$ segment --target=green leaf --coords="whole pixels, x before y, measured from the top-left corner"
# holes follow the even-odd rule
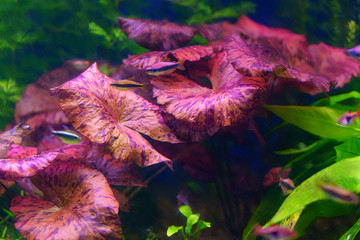
[[[339,240],[354,240],[360,229],[360,219],[358,219],[356,223],[343,235],[341,237]]]
[[[207,222],[200,220],[199,221],[196,228],[195,233],[196,233],[201,230],[207,228],[211,228],[211,223],[209,222]]]
[[[360,137],[360,124],[356,122],[348,126],[342,126],[337,123],[338,119],[345,113],[343,110],[326,107],[317,107],[295,106],[276,106],[266,105],[264,107],[272,112],[277,115],[285,121],[295,125],[300,128],[313,134],[326,138],[330,138],[340,140],[345,140],[352,137]]]
[[[7,230],[7,226],[5,226],[2,234],[2,238],[4,239],[6,235]]]
[[[191,236],[191,232],[192,226],[198,222],[199,220],[199,214],[193,214],[189,216],[187,220],[187,224],[185,229],[185,233],[189,236]]]
[[[7,213],[8,216],[12,218],[14,218],[14,214],[10,211],[8,209],[2,208],[2,210],[6,213]]]
[[[92,34],[101,36],[105,37],[105,38],[109,43],[111,40],[111,38],[104,29],[94,22],[90,22],[88,25],[89,29]]]
[[[182,213],[186,218],[190,218],[189,217],[192,213],[191,207],[187,205],[183,205],[179,207],[179,209],[180,213]]]
[[[208,42],[207,38],[205,38],[198,34],[195,34],[191,41],[190,41],[189,45],[207,45],[208,43]]]
[[[336,151],[337,161],[347,158],[355,157],[360,155],[360,139],[358,138],[350,138],[343,143],[335,147],[334,147]]]
[[[334,164],[320,171],[300,184],[285,200],[275,215],[267,224],[268,225],[274,224],[279,222],[293,214],[302,210],[311,203],[321,200],[328,199],[325,193],[320,189],[319,184],[333,184],[356,193],[360,193],[360,156],[355,158],[345,159]]]
[[[275,214],[277,210],[281,205],[285,197],[281,192],[280,188],[278,186],[270,188],[262,198],[260,204],[257,208],[244,230],[242,235],[243,239],[244,240],[255,240],[256,238],[253,234],[253,229],[256,224],[263,225]]]
[[[184,227],[182,226],[177,226],[171,225],[173,226],[168,227],[167,232],[167,236],[169,237],[176,233]]]
[[[189,216],[187,220],[187,226],[192,226],[198,222],[199,220],[199,214],[193,214]]]
[[[238,17],[239,15],[238,10],[233,7],[226,7],[228,8],[224,8],[218,11],[214,12],[213,17],[216,18],[225,18]]]
[[[300,236],[307,233],[306,229],[310,224],[314,223],[316,219],[321,218],[328,218],[347,215],[351,214],[354,210],[354,206],[347,204],[340,204],[336,202],[329,200],[321,200],[312,203],[307,206],[302,213],[296,224],[294,229]]]
[[[319,141],[317,141],[308,146],[300,146],[300,144],[299,143],[299,148],[290,148],[274,152],[277,154],[280,155],[285,155],[296,154],[306,152],[312,149],[318,145],[321,141],[320,139]]]
[[[352,92],[342,94],[334,95],[330,97],[330,105],[332,105],[343,101],[346,100],[353,98],[360,98],[360,93],[356,91],[350,91]]]

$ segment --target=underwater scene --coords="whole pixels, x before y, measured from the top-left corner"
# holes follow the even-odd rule
[[[19,0],[0,0],[0,240],[20,239],[55,240],[98,239],[148,240],[241,240],[282,239],[351,240],[360,239],[360,68],[360,0],[81,0],[77,1]]]

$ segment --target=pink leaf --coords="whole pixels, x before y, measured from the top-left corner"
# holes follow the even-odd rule
[[[39,199],[31,197],[19,196],[12,200],[10,209],[14,214],[15,226],[24,237],[28,239],[121,239],[121,228],[118,213],[119,204],[115,199],[111,189],[108,184],[105,178],[100,172],[86,168],[80,165],[72,164],[54,164],[39,175],[33,177],[32,181],[45,195],[44,199]]]
[[[33,153],[25,152],[29,150],[21,150],[21,146],[18,146],[16,150],[21,152],[17,153],[14,159],[11,158],[1,159],[0,164],[0,178],[8,180],[16,180],[27,177],[33,176],[41,170],[50,165],[51,162],[55,159],[58,154],[58,150],[54,150],[42,153],[38,155],[28,156],[28,155]],[[22,154],[26,155],[23,158],[19,158]],[[13,153],[9,155],[15,155]]]
[[[183,46],[189,43],[197,31],[196,29],[190,26],[182,25],[174,23],[162,21],[157,21],[137,19],[132,19],[128,18],[118,17],[118,25],[121,30],[130,38],[135,40],[140,45],[151,50],[169,50],[178,48]]]
[[[50,90],[52,94],[59,93],[60,103],[66,115],[78,132],[89,138],[93,142],[106,145],[106,147],[115,158],[120,158],[125,162],[133,162],[141,166],[146,166],[161,162],[170,162],[169,160],[158,153],[152,147],[138,132],[145,134],[156,140],[178,143],[179,141],[163,121],[162,116],[158,113],[159,108],[130,91],[119,91],[111,87],[110,83],[114,81],[98,71],[95,63],[91,67],[78,77],[58,87]]]
[[[11,129],[0,134],[0,157],[3,157],[6,153],[11,144],[19,144],[22,142],[22,138],[30,133],[30,128],[28,125],[24,124],[19,124],[17,125]]]
[[[212,62],[212,71],[210,77],[213,89],[206,88],[199,85],[190,79],[175,73],[165,76],[160,76],[150,81],[154,86],[154,97],[157,97],[158,103],[164,105],[167,112],[174,116],[173,118],[165,113],[164,116],[167,123],[171,128],[177,129],[177,136],[184,140],[198,141],[207,136],[212,135],[221,127],[235,126],[246,123],[252,112],[259,103],[259,95],[265,91],[265,80],[261,78],[248,78],[241,75],[230,65],[226,59],[226,53],[222,52],[216,56]]]
[[[124,64],[134,66],[140,69],[146,69],[150,68],[154,64],[159,62],[172,60],[173,61],[189,61],[191,62],[198,61],[202,58],[209,56],[214,52],[214,46],[205,46],[198,45],[192,46],[176,49],[171,51],[155,51],[138,55],[132,56],[128,58],[123,60]]]

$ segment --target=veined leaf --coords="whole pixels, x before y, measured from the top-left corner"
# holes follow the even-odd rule
[[[95,63],[76,78],[50,90],[51,94],[55,94],[59,93],[60,103],[62,108],[66,115],[78,132],[89,138],[93,142],[105,145],[108,151],[116,158],[128,163],[133,162],[141,166],[146,166],[161,162],[171,164],[170,160],[159,153],[138,133],[141,132],[156,140],[165,141],[175,143],[180,142],[166,125],[159,111],[159,107],[147,101],[134,93],[130,91],[120,91],[113,89],[109,84],[115,81],[99,72]]]
[[[340,145],[336,146],[335,148],[337,159],[337,161],[347,158],[355,157],[360,155],[360,139],[356,138],[350,138]]]
[[[337,123],[338,119],[344,114],[343,110],[336,109],[328,107],[318,107],[296,106],[277,106],[265,105],[264,107],[270,111],[277,115],[285,121],[295,125],[300,128],[313,134],[326,138],[330,138],[340,140],[345,140],[351,137],[360,137],[360,124],[355,122],[355,123],[348,126],[342,126]]]
[[[311,203],[321,200],[328,199],[325,193],[320,188],[319,184],[335,184],[335,185],[356,193],[360,193],[360,173],[358,170],[360,166],[360,156],[355,158],[345,159],[326,168],[315,174],[297,187],[295,189],[285,200],[275,215],[266,225],[271,225],[281,221],[293,214],[302,210]]]
[[[14,213],[14,225],[26,239],[112,239],[121,239],[121,226],[118,212],[119,204],[116,200],[110,187],[106,179],[99,171],[86,168],[84,166],[70,163],[58,163],[50,166],[38,175],[35,176],[30,180],[44,193],[45,199],[40,199],[28,196],[18,196],[12,199],[10,210]]]

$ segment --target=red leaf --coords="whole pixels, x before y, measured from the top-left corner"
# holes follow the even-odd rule
[[[68,81],[82,73],[86,68],[85,69],[81,68],[78,68],[74,62],[74,61],[69,60],[71,61],[65,61],[64,66],[55,69],[49,72],[48,72],[37,79],[36,84],[39,87],[47,90],[49,89],[57,86]],[[76,61],[80,61],[82,60],[78,60]]]
[[[175,143],[179,141],[166,125],[158,112],[159,108],[143,99],[130,91],[119,91],[109,86],[114,81],[98,71],[95,63],[91,67],[78,77],[58,87],[50,90],[52,94],[59,93],[60,101],[62,107],[66,115],[78,132],[89,138],[93,142],[106,145],[106,147],[115,158],[120,158],[125,162],[133,162],[141,166],[146,166],[161,162],[170,162],[170,160],[156,152],[152,147],[138,132],[145,134],[156,140],[172,142]]]
[[[179,157],[179,161],[182,167],[195,179],[206,182],[212,182],[216,180],[217,173],[218,171],[212,162],[211,158],[208,151],[204,146],[199,143],[193,143],[197,145],[185,146],[181,146],[180,151],[184,154]]]
[[[114,158],[112,155],[107,153],[103,145],[97,144],[93,144],[88,140],[85,139],[80,143],[73,145],[66,145],[53,136],[45,136],[39,146],[39,151],[44,151],[56,148],[59,148],[59,154],[57,158],[58,161],[80,163],[90,168],[100,171],[106,178],[110,184],[121,186],[146,186],[142,179],[141,175],[135,166],[131,163],[126,163],[119,159]]]
[[[61,109],[60,111],[54,111],[41,113],[29,118],[26,122],[30,127],[34,129],[38,129],[41,125],[50,125],[54,126],[55,125],[59,125],[68,124],[69,122],[64,113]]]
[[[158,103],[164,105],[167,112],[174,116],[175,120],[168,116],[166,120],[168,125],[174,128],[179,124],[177,133],[179,138],[194,141],[198,141],[205,137],[214,134],[218,128],[230,126],[234,126],[246,123],[252,112],[259,102],[259,95],[265,91],[265,80],[261,78],[248,78],[241,75],[226,61],[226,53],[222,51],[212,62],[212,72],[210,78],[212,83],[213,89],[206,88],[201,86],[184,76],[175,73],[165,76],[161,76],[154,78],[151,82],[154,86],[154,97],[157,97]]]
[[[112,188],[112,189],[114,196],[119,203],[119,210],[122,211],[126,212],[130,212],[130,206],[129,199],[123,194],[118,190],[114,188]]]
[[[0,134],[0,158],[2,158],[6,153],[11,144],[19,144],[22,142],[22,138],[28,134],[30,133],[30,128],[28,125],[24,124],[19,124],[17,125],[11,129]]]
[[[27,158],[33,156],[37,154],[37,148],[33,147],[23,147],[19,145],[15,144],[12,144],[9,149],[4,158],[12,159],[16,159]]]
[[[344,49],[332,47],[322,43],[319,44],[309,45],[308,50],[310,57],[312,63],[316,63],[313,66],[310,62],[310,66],[305,66],[309,69],[302,70],[310,73],[311,72],[315,72],[328,78],[333,80],[336,84],[335,88],[336,87],[342,87],[349,82],[350,78],[359,74],[360,70],[360,66],[358,61],[347,56]],[[308,67],[314,66],[314,70]]]
[[[61,111],[61,107],[57,98],[49,95],[49,88],[57,86],[75,77],[82,72],[71,65],[70,63],[66,63],[64,66],[53,70],[43,75],[33,84],[28,85],[22,95],[22,99],[17,102],[15,110],[15,120],[18,122],[27,120],[27,122],[32,128],[36,129],[44,124],[59,125],[68,123],[68,121]],[[39,116],[36,114],[42,114]]]
[[[56,149],[65,146],[66,144],[62,142],[59,138],[54,136],[55,135],[45,135],[41,140],[38,146],[38,151],[41,153],[52,149]]]
[[[253,39],[265,38],[270,39],[268,38],[273,38],[277,40],[281,40],[286,45],[286,49],[290,51],[293,54],[295,54],[298,48],[306,45],[306,39],[304,35],[297,34],[290,31],[286,29],[276,28],[271,28],[260,24],[255,22],[246,16],[242,15],[236,24],[237,30],[243,34]]]
[[[95,144],[91,150],[89,151],[87,155],[82,161],[83,164],[88,167],[99,170],[106,178],[110,184],[120,186],[146,186],[142,179],[141,175],[135,166],[131,163],[125,163],[119,159],[114,158],[111,154],[105,153],[102,145]]]
[[[28,239],[121,239],[121,228],[118,213],[119,204],[115,199],[111,190],[105,178],[100,172],[86,168],[80,165],[72,164],[53,164],[39,175],[33,177],[32,182],[43,192],[45,196],[44,200],[31,197],[19,196],[12,200],[10,209],[14,214],[15,226],[24,237]]]
[[[173,23],[170,22],[134,19],[118,17],[118,25],[121,30],[130,38],[135,40],[140,45],[151,50],[169,50],[178,48],[183,46],[189,43],[197,31],[196,29],[190,26]]]
[[[29,84],[26,88],[22,95],[22,99],[17,102],[15,110],[15,118],[17,122],[22,121],[26,119],[30,116],[41,113],[52,111],[60,111],[61,109],[57,99],[54,97],[50,96],[48,90],[37,87],[35,84]]]
[[[123,60],[123,63],[129,65],[134,66],[140,69],[147,69],[156,63],[163,61],[169,61],[169,59],[175,61],[184,61],[186,60],[192,62],[197,61],[204,57],[209,56],[214,52],[214,46],[205,46],[198,45],[192,46],[176,49],[171,51],[155,51],[138,55],[132,56],[128,58]]]
[[[9,188],[11,187],[16,183],[13,181],[0,180],[0,181],[2,184],[3,185],[7,187],[5,188],[3,187],[0,188],[0,196],[1,196],[7,191],[6,188]]]
[[[216,23],[214,24],[207,24],[195,26],[195,27],[199,32],[199,33],[202,37],[206,38],[210,41],[214,41],[219,39],[223,30],[223,23]]]
[[[42,198],[44,195],[38,188],[34,186],[35,185],[31,182],[30,178],[24,178],[19,180],[18,181],[17,179],[16,184],[19,185],[24,192],[29,195],[36,198]]]
[[[259,76],[266,77],[277,76],[276,81],[293,83],[301,90],[309,93],[314,94],[324,91],[329,91],[330,88],[340,87],[349,81],[352,75],[356,76],[360,71],[360,65],[356,60],[346,56],[343,49],[337,49],[324,44],[304,46],[300,40],[298,41],[300,45],[296,46],[292,42],[287,39],[275,38],[265,38],[244,40],[237,35],[231,35],[230,41],[227,45],[228,59],[237,71],[247,76]],[[284,38],[288,35],[284,34]]]
[[[29,149],[24,149],[20,146],[16,146],[18,147],[12,149],[12,153],[8,154],[16,158],[11,158],[1,159],[0,164],[0,178],[7,180],[10,180],[14,181],[22,178],[29,177],[35,175],[39,171],[50,165],[51,162],[55,159],[58,154],[58,150],[54,150],[42,153],[42,154],[30,156],[33,152],[31,148],[29,152]],[[20,158],[23,154],[25,157]],[[14,151],[20,151],[17,153]]]

